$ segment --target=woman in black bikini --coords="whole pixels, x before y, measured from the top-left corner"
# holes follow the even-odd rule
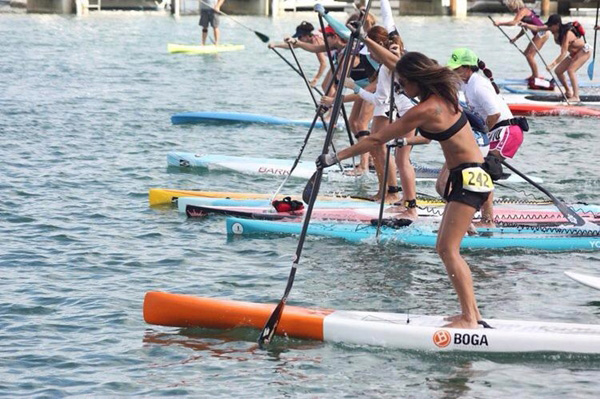
[[[476,302],[470,268],[460,254],[460,244],[467,231],[475,213],[486,200],[493,187],[490,176],[480,167],[484,161],[467,120],[459,105],[458,98],[459,78],[454,72],[422,54],[415,52],[409,52],[398,61],[395,69],[400,83],[409,97],[419,96],[421,102],[405,113],[403,117],[360,142],[337,153],[323,154],[317,160],[317,167],[322,168],[333,165],[338,161],[367,152],[395,138],[401,138],[405,144],[411,145],[413,138],[405,139],[409,133],[418,128],[424,137],[440,142],[446,162],[450,170],[450,176],[445,195],[447,202],[439,229],[436,249],[446,268],[448,274],[457,293],[461,308],[461,314],[450,318],[447,327],[464,328],[476,328],[481,317]]]

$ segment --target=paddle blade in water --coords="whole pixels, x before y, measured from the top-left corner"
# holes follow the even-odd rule
[[[308,204],[310,200],[314,186],[315,180],[316,180],[318,171],[311,176],[311,177],[307,183],[303,191],[302,196],[303,201]]]
[[[258,341],[259,347],[263,348],[265,344],[269,344],[276,331],[277,326],[279,322],[281,315],[285,306],[285,301],[281,300],[269,318],[263,329],[260,334]]]
[[[587,73],[590,80],[593,80],[594,68],[594,64],[595,60],[592,60],[588,66]]]
[[[255,31],[254,32],[259,39],[265,43],[268,43],[270,40],[271,39],[267,36],[259,32]]]

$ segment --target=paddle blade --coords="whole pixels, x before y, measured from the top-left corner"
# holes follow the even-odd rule
[[[258,343],[261,348],[263,348],[265,344],[269,344],[276,331],[276,329],[284,309],[285,305],[285,300],[281,300],[267,321],[258,339]]]
[[[587,73],[590,80],[593,80],[594,68],[594,64],[595,60],[592,60],[588,66]]]
[[[257,31],[254,31],[254,32],[256,35],[262,42],[267,43],[270,41],[270,38],[267,36]]]
[[[312,195],[312,194],[314,187],[315,182],[317,177],[318,171],[316,171],[311,177],[307,183],[303,191],[302,196],[303,201],[308,204]]]

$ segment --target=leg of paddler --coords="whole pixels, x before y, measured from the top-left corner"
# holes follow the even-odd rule
[[[416,198],[416,176],[414,168],[410,160],[410,154],[412,146],[401,147],[396,149],[396,159],[395,159],[400,178],[400,184],[402,188],[402,193],[403,205],[406,205],[406,201],[415,200]],[[406,208],[406,211],[399,217],[415,220],[418,218],[416,206],[411,208]],[[416,135],[414,131],[405,137],[410,139]]]
[[[377,194],[377,198],[381,198],[381,195],[385,195],[385,203],[393,203],[399,201],[399,196],[398,192],[389,192],[388,187],[397,187],[398,185],[395,164],[390,160],[389,168],[387,177],[387,181],[383,181],[385,169],[385,163],[387,152],[387,147],[384,145],[378,147],[372,151],[370,153],[373,158],[373,162],[376,170],[379,184],[379,189]],[[388,118],[384,116],[374,116],[371,130],[373,135],[388,124]]]
[[[468,265],[460,254],[460,244],[468,229],[475,212],[475,208],[461,202],[451,201],[446,206],[438,234],[436,246],[436,249],[446,268],[449,277],[454,287],[458,297],[461,308],[461,314],[452,318],[447,327],[464,328],[477,328],[477,321],[481,319],[475,297],[471,273]]]
[[[573,96],[569,100],[571,101],[580,102],[578,81],[577,72],[587,61],[591,56],[590,51],[586,52],[582,48],[573,58],[571,62],[567,68],[567,72],[569,76],[573,90]]]

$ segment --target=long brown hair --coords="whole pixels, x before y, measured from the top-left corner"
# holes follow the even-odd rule
[[[458,89],[460,85],[460,79],[457,74],[448,68],[440,65],[434,60],[419,52],[408,52],[396,63],[396,72],[407,80],[414,82],[418,85],[420,101],[424,101],[432,95],[436,95],[453,105],[455,112],[459,112]]]
[[[389,46],[389,42],[388,33],[387,31],[384,27],[377,25],[375,26],[374,26],[367,32],[367,36],[372,40],[376,42],[386,48],[390,47]]]

